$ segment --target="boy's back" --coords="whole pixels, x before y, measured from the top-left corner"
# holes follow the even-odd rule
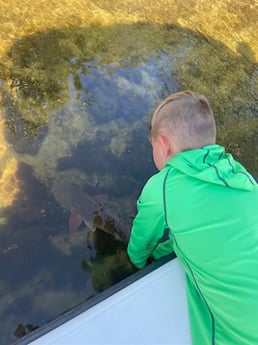
[[[252,178],[230,155],[224,154],[222,146],[214,145],[202,149],[186,151],[179,154],[167,163],[166,169],[171,169],[168,175],[165,187],[165,194],[167,214],[167,224],[171,231],[171,236],[175,252],[180,259],[187,273],[189,305],[194,344],[203,345],[210,339],[209,344],[258,344],[258,217],[258,187]],[[210,158],[207,156],[208,149]]]

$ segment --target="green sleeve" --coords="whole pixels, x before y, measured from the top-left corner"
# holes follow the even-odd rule
[[[153,252],[152,254],[153,258],[157,260],[158,259],[174,252],[172,241],[173,240],[168,240],[165,242],[160,243],[157,247]]]
[[[152,255],[156,259],[168,254],[173,251],[170,241],[168,241],[161,243],[157,246],[158,242],[162,237],[166,226],[164,217],[163,196],[163,187],[164,174],[161,172],[151,177],[144,187],[140,197],[137,202],[137,215],[134,220],[127,251],[132,263],[139,268],[144,267],[149,256]]]

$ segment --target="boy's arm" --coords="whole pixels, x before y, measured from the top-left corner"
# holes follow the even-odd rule
[[[166,228],[164,216],[163,198],[162,191],[162,185],[163,179],[160,174],[156,174],[147,182],[137,203],[138,214],[134,220],[127,251],[132,263],[139,268],[144,267],[149,256],[152,255],[156,259],[157,259],[172,252],[173,249],[170,241],[165,241],[158,245],[159,241],[163,236]]]

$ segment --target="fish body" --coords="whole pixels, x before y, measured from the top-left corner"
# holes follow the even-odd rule
[[[71,212],[69,223],[70,232],[76,231],[82,222],[83,221],[90,230],[94,231],[98,228],[105,232],[109,233],[117,239],[125,243],[128,243],[131,229],[129,225],[123,221],[123,220],[114,210],[105,207],[89,195],[74,185],[64,182],[59,182],[53,187],[53,192],[56,199],[62,207]]]

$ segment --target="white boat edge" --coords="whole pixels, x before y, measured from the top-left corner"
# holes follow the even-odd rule
[[[191,340],[184,272],[177,258],[170,256],[151,264],[103,292],[52,321],[15,342],[18,345],[54,345],[76,344],[93,345],[118,345],[126,344],[130,345],[151,344],[160,345],[164,344],[173,345],[191,345]]]

